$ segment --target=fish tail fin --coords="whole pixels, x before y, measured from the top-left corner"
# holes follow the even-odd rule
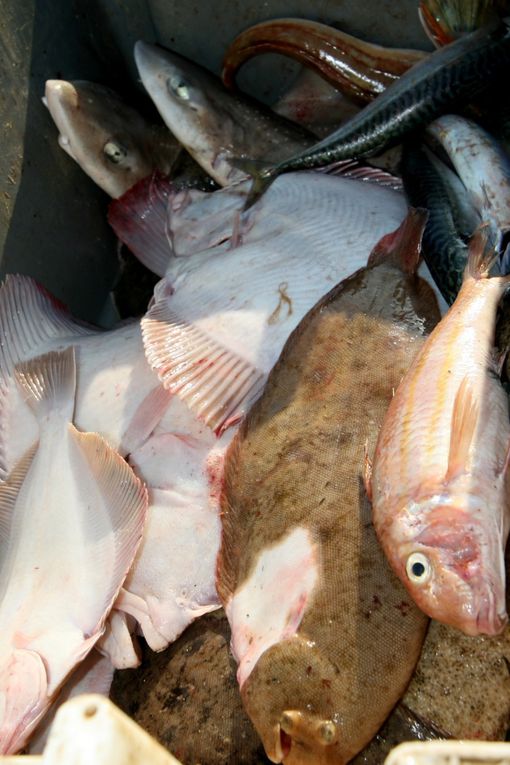
[[[407,215],[396,230],[383,236],[374,247],[368,259],[368,266],[373,266],[389,259],[393,260],[405,273],[416,273],[421,255],[421,245],[423,235],[428,218],[428,211],[422,208],[409,208]]]
[[[463,0],[463,2],[444,2],[440,0],[420,0],[418,12],[421,24],[426,34],[436,47],[441,47],[450,43],[462,35],[472,32],[496,18],[496,13],[491,2],[479,2],[479,0]]]
[[[490,270],[498,261],[498,233],[487,223],[482,223],[475,231],[469,243],[468,256],[468,260],[464,275],[464,280],[469,279],[485,279],[489,277]]]
[[[15,370],[16,380],[28,404],[39,421],[53,412],[57,411],[69,423],[73,417],[76,382],[76,372],[74,347],[72,346],[61,352],[51,352],[37,357],[29,361],[16,365]]]
[[[252,177],[252,185],[244,206],[242,211],[245,211],[252,207],[255,202],[262,196],[276,178],[278,174],[275,166],[266,163],[262,161],[244,158],[236,158],[232,160],[232,164],[238,169]]]

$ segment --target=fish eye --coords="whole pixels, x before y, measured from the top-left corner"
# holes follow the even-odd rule
[[[281,727],[287,734],[291,733],[294,727],[295,723],[295,713],[284,711],[281,717],[280,722]]]
[[[171,91],[180,99],[184,101],[190,100],[190,92],[188,84],[182,77],[178,76],[171,76],[168,81],[168,86]]]
[[[409,555],[406,564],[406,572],[409,579],[413,582],[419,584],[425,584],[429,579],[432,571],[430,563],[428,559],[423,553],[416,552]]]
[[[328,720],[321,723],[318,729],[318,735],[321,742],[325,745],[331,745],[336,740],[337,732],[337,728],[334,722],[330,720]]]
[[[127,150],[120,144],[110,140],[103,146],[103,152],[108,159],[114,164],[120,163],[127,155]]]

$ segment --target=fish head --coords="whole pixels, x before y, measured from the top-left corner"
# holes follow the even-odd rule
[[[59,144],[101,188],[113,198],[118,198],[136,183],[158,169],[165,173],[169,171],[178,151],[177,143],[172,139],[163,140],[154,127],[149,125],[137,111],[124,103],[116,93],[105,87],[84,81],[47,80],[45,88],[45,102],[59,131]]]
[[[339,670],[321,654],[314,643],[296,636],[275,644],[263,653],[241,689],[244,705],[263,743],[268,758],[273,762],[288,765],[337,765],[348,761],[355,753],[342,738],[342,724],[337,708]]]
[[[169,129],[209,175],[222,186],[231,181],[234,170],[227,158],[233,149],[233,132],[235,128],[230,109],[235,108],[235,99],[223,86],[217,77],[183,57],[157,46],[138,41],[135,46],[135,58],[141,80]]]
[[[504,545],[501,531],[495,521],[493,527],[480,520],[492,516],[482,512],[482,500],[476,496],[442,497],[438,495],[413,504],[403,516],[408,523],[400,526],[399,538],[403,541],[392,549],[386,546],[386,551],[397,573],[420,608],[432,618],[454,627],[469,635],[496,635],[501,633],[506,624]],[[416,524],[416,519],[420,517],[420,508],[423,520]]]
[[[1,659],[0,672],[0,751],[1,755],[12,754],[23,748],[30,734],[44,714],[50,702],[47,691],[48,682],[45,665],[37,652],[27,649],[12,649]]]

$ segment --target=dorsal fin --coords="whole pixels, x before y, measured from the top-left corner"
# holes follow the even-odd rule
[[[477,228],[472,237],[469,244],[468,261],[464,276],[464,280],[468,277],[475,279],[488,278],[491,267],[497,260],[498,256],[496,250],[496,233],[489,224],[483,223]]]

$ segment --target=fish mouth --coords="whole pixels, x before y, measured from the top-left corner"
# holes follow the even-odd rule
[[[505,608],[501,611],[496,611],[496,604],[493,592],[491,592],[484,599],[477,612],[475,624],[476,634],[485,634],[489,636],[495,636],[501,634],[508,622],[508,616]]]

